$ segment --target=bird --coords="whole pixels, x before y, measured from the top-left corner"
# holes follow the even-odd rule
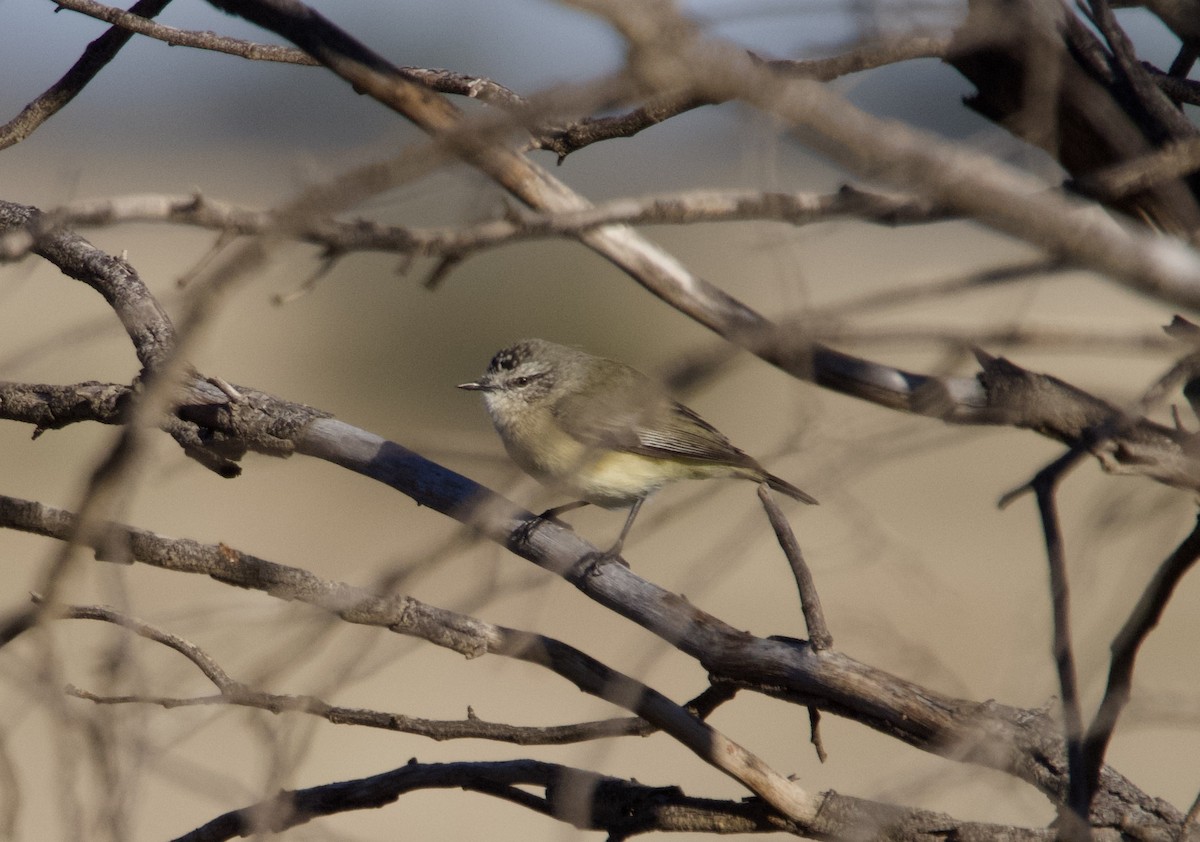
[[[589,503],[610,509],[630,509],[617,541],[601,555],[616,559],[646,498],[662,487],[679,480],[730,477],[766,483],[772,489],[807,504],[818,504],[814,497],[768,471],[693,410],[670,397],[656,381],[629,365],[542,339],[525,339],[496,352],[482,378],[457,387],[482,393],[485,406],[510,458],[523,470],[549,487],[580,499],[545,511],[540,517],[551,519]]]

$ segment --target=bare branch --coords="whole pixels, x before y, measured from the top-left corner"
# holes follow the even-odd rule
[[[60,227],[43,224],[46,218],[37,208],[0,201],[0,233],[18,229],[30,237],[30,250],[55,265],[65,274],[90,286],[102,295],[125,327],[146,373],[159,368],[175,341],[174,327],[164,311],[128,262],[106,254],[78,235]]]
[[[116,55],[132,37],[132,33],[120,27],[114,26],[90,44],[75,65],[54,85],[25,107],[19,115],[0,127],[0,150],[9,147],[23,140],[76,96]],[[151,19],[163,10],[170,0],[140,0],[129,10],[132,14]]]
[[[120,424],[123,420],[123,411],[130,398],[130,387],[88,381],[68,386],[0,382],[0,418],[35,425],[33,437],[37,437],[47,430],[58,429],[73,423],[91,421],[107,424]]]
[[[1189,842],[1195,837],[1197,830],[1197,820],[1200,819],[1200,793],[1194,800],[1185,817],[1185,820],[1179,832],[1175,838],[1175,842]]]
[[[1153,123],[1153,128],[1175,141],[1196,137],[1196,129],[1155,83],[1138,59],[1134,48],[1127,35],[1116,20],[1107,0],[1089,0],[1094,22],[1103,34],[1111,49],[1116,65],[1140,107]]]
[[[862,44],[829,58],[802,61],[788,60],[763,61],[764,66],[791,76],[828,81],[853,73],[919,58],[945,58],[954,39],[947,34],[908,34]],[[539,140],[538,147],[558,153],[560,164],[570,154],[594,143],[619,138],[628,138],[674,117],[700,107],[719,104],[727,100],[717,96],[686,95],[663,95],[645,105],[621,115],[581,119],[560,130],[549,132]]]
[[[419,74],[396,68],[295,0],[217,0],[295,40],[360,91],[367,92],[432,134],[432,142],[388,164],[414,175],[458,157],[535,209],[452,250],[450,235],[429,246],[411,242],[411,232],[354,230],[335,219],[380,182],[363,178],[366,167],[260,217],[253,239],[201,273],[177,336],[134,272],[119,261],[93,269],[96,252],[61,227],[21,206],[0,207],[23,228],[0,245],[14,255],[22,247],[74,267],[121,315],[147,375],[133,386],[0,384],[0,416],[35,424],[36,433],[85,419],[128,425],[78,516],[0,500],[0,522],[25,520],[30,530],[98,548],[98,557],[127,560],[160,553],[164,566],[303,599],[352,622],[372,622],[470,654],[494,653],[530,661],[573,680],[584,691],[625,704],[767,799],[793,819],[776,825],[824,836],[891,836],[891,819],[849,835],[825,817],[830,809],[647,687],[557,641],[296,574],[225,547],[186,548],[149,533],[111,526],[116,506],[93,502],[127,487],[146,430],[161,426],[193,452],[226,471],[248,449],[305,453],[381,480],[570,581],[588,597],[640,623],[709,670],[713,687],[690,708],[727,699],[740,686],[808,707],[819,753],[820,709],[864,723],[928,751],[1005,770],[1087,817],[1091,781],[1097,790],[1091,820],[1127,839],[1167,838],[1188,831],[1168,805],[1155,803],[1103,765],[1103,745],[1092,769],[1080,732],[1054,485],[1060,473],[1042,477],[1037,485],[1055,590],[1056,644],[1066,701],[1066,746],[1047,716],[991,703],[977,704],[932,694],[830,651],[815,653],[828,634],[805,604],[813,640],[763,639],[736,630],[624,569],[587,563],[592,548],[565,529],[545,524],[528,541],[515,540],[530,513],[403,448],[318,413],[201,376],[186,365],[197,331],[216,305],[214,294],[260,266],[275,242],[324,235],[327,267],[357,235],[409,237],[407,254],[438,247],[436,274],[450,272],[473,249],[534,235],[577,237],[682,312],[794,375],[884,405],[958,422],[1024,425],[1072,445],[1065,467],[1093,451],[1106,467],[1200,489],[1195,440],[1177,419],[1176,428],[1161,427],[1054,379],[981,355],[981,377],[930,377],[845,355],[811,340],[824,334],[785,330],[695,275],[625,226],[741,216],[749,207],[597,208],[518,154],[539,126],[650,101],[663,114],[674,105],[738,99],[776,117],[867,176],[907,186],[927,198],[903,201],[903,222],[963,213],[1040,246],[1056,261],[1100,268],[1147,293],[1200,306],[1200,260],[1182,244],[1145,237],[1097,212],[1097,205],[1065,201],[1056,189],[1004,167],[986,169],[985,158],[869,118],[789,68],[747,56],[677,17],[669,4],[590,3],[613,18],[630,42],[630,66],[586,90],[580,104],[510,93],[511,116],[469,121],[423,85]],[[1105,24],[1114,55],[1083,51],[1066,62],[1057,18],[1052,41],[1031,43],[1025,55],[1039,76],[1027,72],[1016,85],[1026,102],[1022,118],[1045,124],[1046,146],[1057,146],[1066,111],[1058,106],[1060,90],[1075,96],[1080,68],[1091,62],[1096,86],[1107,91],[1129,81],[1144,101],[1149,92],[1131,53]],[[261,707],[353,716],[316,698],[258,694],[220,672],[201,651],[189,655],[228,696],[252,697]],[[1109,696],[1117,706],[1128,695],[1128,675],[1145,629],[1120,657],[1115,644]],[[1141,408],[1165,399],[1183,381],[1196,392],[1195,366],[1185,360],[1144,396]],[[537,810],[556,810],[551,784],[542,799],[499,780],[477,787]],[[826,208],[780,210],[777,196],[752,197],[752,213],[809,213],[805,220],[843,211],[834,196]],[[261,829],[297,815],[286,797],[267,805],[242,828]],[[1137,182],[1186,221],[1190,205],[1167,196],[1185,185]],[[26,612],[0,630],[0,644],[38,618]],[[861,67],[916,46],[849,57]],[[1144,151],[1137,143],[1115,150],[1116,162]],[[803,595],[802,557],[789,551]],[[949,58],[950,41],[923,46]],[[468,723],[420,723],[428,731]],[[776,516],[782,543],[794,536]],[[822,826],[800,827],[821,810]],[[89,695],[95,702],[135,698]]]
[[[1052,842],[1052,831],[961,821],[946,815],[924,810],[899,808],[829,792],[823,794],[820,821],[805,825],[786,820],[756,798],[738,802],[688,797],[677,787],[654,787],[565,766],[528,760],[420,765],[414,760],[404,767],[367,778],[281,793],[268,801],[220,816],[179,838],[175,842],[216,842],[267,831],[279,832],[319,817],[348,811],[381,807],[412,791],[434,788],[459,788],[503,798],[582,829],[606,831],[611,839],[624,839],[637,834],[659,831],[688,831],[696,833],[742,833],[783,832],[817,838],[861,838],[868,835],[889,842],[940,842],[948,836],[994,842]],[[517,786],[544,787],[544,798],[529,794]]]
[[[109,535],[123,535],[129,557],[175,571],[206,574],[225,582],[262,591],[277,599],[299,601],[327,611],[347,622],[382,627],[473,657],[491,653],[537,664],[574,683],[580,690],[632,711],[671,736],[715,768],[735,779],[787,816],[803,824],[812,821],[820,804],[800,787],[772,769],[759,758],[651,688],[552,638],[499,626],[401,596],[381,597],[346,584],[322,579],[306,571],[257,558],[228,547],[165,539],[147,532],[112,525]],[[62,539],[84,537],[74,534],[74,517],[43,507],[6,498],[1,504],[12,520],[0,513],[0,522],[20,528],[17,519],[38,533]]]
[[[1044,3],[1037,0],[978,0],[969,4],[968,20],[958,33],[964,44],[950,55],[947,61],[976,86],[978,93],[967,101],[969,106],[1018,137],[1041,146],[1078,180],[1108,167],[1153,153],[1165,135],[1146,116],[1125,82],[1125,75],[1114,68],[1117,61],[1098,39],[1093,28],[1080,21],[1067,4]],[[1200,206],[1185,185],[1165,182],[1118,201],[1107,200],[1120,212],[1187,239],[1200,225]],[[1053,98],[1053,117],[1030,112],[1024,92],[1044,79],[1058,79],[1058,84],[1044,93]],[[1048,136],[1044,127],[1049,119],[1058,131]]]
[[[943,203],[1070,258],[1121,277],[1141,292],[1195,305],[1200,302],[1200,259],[1180,243],[1136,234],[1096,210],[1043,192],[1043,185],[991,159],[896,123],[874,119],[809,79],[784,79],[720,43],[695,39],[665,46],[681,59],[670,66],[691,69],[680,85],[702,81],[719,91],[735,83],[734,94],[822,140],[820,147],[835,158],[870,174],[884,174]],[[624,269],[656,295],[733,342],[756,351],[761,357],[800,377],[812,377],[812,361],[818,356],[843,373],[825,382],[845,381],[845,373],[861,369],[861,361],[822,348],[787,357],[770,353],[773,345],[760,339],[773,334],[773,326],[759,314],[684,269],[677,261],[624,227],[608,226],[583,233],[579,239]],[[341,76],[429,131],[443,135],[459,126],[459,114],[446,103],[421,97],[407,88],[387,62],[297,2],[281,0],[222,0],[222,8],[245,16],[296,41]],[[480,148],[479,138],[453,134],[462,156],[532,207],[556,212],[586,209],[587,201],[511,150],[494,146]]]
[[[846,75],[913,60],[932,58],[944,59],[949,56],[954,45],[954,34],[947,32],[925,32],[915,31],[891,36],[883,36],[853,46],[845,51],[826,58],[799,61],[791,60],[775,60],[764,62],[767,67],[784,73],[828,82]]]
[[[1045,714],[950,699],[856,662],[830,649],[818,658],[794,641],[753,638],[642,579],[620,565],[606,565],[599,575],[572,578],[573,584],[594,600],[625,615],[701,661],[729,687],[744,687],[848,716],[922,748],[1007,771],[1058,797],[1066,770],[1057,763],[1063,748]],[[385,625],[470,654],[485,651],[487,644],[478,638],[476,623],[444,622],[454,616],[406,598],[383,599],[339,583],[325,583],[308,573],[257,559],[229,548],[155,536],[137,529],[112,530],[124,536],[127,557],[166,569],[207,575],[241,586],[265,590],[279,598],[310,601],[350,622]],[[321,448],[328,459],[417,494],[424,504],[471,520],[486,534],[505,540],[532,516],[442,469],[435,469],[404,449],[342,437],[340,457],[331,451],[332,440]],[[570,531],[546,522],[520,547],[523,555],[562,575],[585,570],[576,563],[597,551]],[[1105,766],[1095,809],[1124,817],[1134,810],[1149,827],[1163,823],[1174,829],[1182,819],[1163,802],[1147,798]],[[0,496],[0,524],[61,539],[73,533],[74,518],[63,511]],[[478,500],[473,513],[463,512],[462,500]],[[331,422],[313,422],[318,432]]]
[[[829,388],[902,411],[914,412],[957,423],[1013,424],[1071,443],[1117,410],[1111,406],[1057,380],[1024,372],[1005,360],[980,355],[984,372],[980,378],[932,378],[841,353],[813,341],[799,328],[787,326],[776,333],[742,338],[745,346],[789,372]],[[172,420],[167,427],[189,453],[225,475],[237,474],[236,460],[248,448],[270,453],[290,453],[292,445],[284,440],[313,417],[311,411],[256,392],[251,402],[231,402],[226,393],[193,376],[190,393],[174,416],[190,425],[181,427]],[[141,357],[149,361],[163,359],[175,330],[128,265],[95,250],[84,240],[58,227],[38,236],[39,247],[66,272],[100,289],[125,321]],[[1143,474],[1178,487],[1200,488],[1200,469],[1193,463],[1187,432],[1143,421],[1123,429],[1120,437],[1108,440],[1097,455],[1108,470]],[[687,287],[677,305],[686,310],[702,306],[710,319],[739,318],[749,311],[729,296],[714,301],[702,288]],[[308,218],[295,210],[319,203],[317,196],[339,190],[333,186],[303,194],[285,211],[270,216],[281,231]],[[370,167],[353,174],[365,184],[389,183],[391,167]],[[42,218],[35,209],[14,205],[0,205],[15,225]],[[246,271],[247,265],[231,257],[232,271]],[[21,413],[32,421],[37,413],[26,405]],[[209,429],[208,437],[201,437],[196,424]],[[28,389],[9,385],[9,395]],[[270,428],[266,437],[259,425],[265,420]]]
[[[1107,685],[1103,699],[1084,741],[1085,771],[1089,792],[1095,789],[1099,769],[1102,764],[1119,716],[1131,696],[1134,665],[1140,648],[1160,619],[1176,587],[1200,557],[1200,519],[1192,531],[1158,569],[1111,645],[1112,656]]]
[[[1151,74],[1157,85],[1173,100],[1183,104],[1200,105],[1200,82],[1184,78],[1177,78],[1168,73],[1152,70]]]
[[[66,689],[69,695],[101,704],[152,704],[167,708],[203,705],[224,704],[262,709],[273,713],[300,712],[319,716],[335,724],[357,725],[425,736],[438,741],[469,738],[529,745],[557,745],[617,736],[646,736],[659,730],[641,718],[612,719],[561,726],[517,726],[480,720],[471,710],[466,720],[439,721],[371,710],[331,705],[312,695],[283,695],[260,691],[230,677],[211,655],[189,641],[104,606],[61,606],[54,609],[57,618],[98,620],[121,626],[144,638],[164,645],[180,653],[198,667],[220,692],[217,696],[182,698],[147,696],[103,696],[72,687]],[[711,689],[687,706],[703,719],[721,702],[733,696],[727,689],[715,700]]]
[[[89,0],[63,0],[58,6],[110,23],[125,30],[162,41],[172,46],[183,46],[223,53],[251,60],[288,63],[307,66],[321,66],[318,62],[301,50],[289,47],[256,43],[212,33],[183,30],[156,23],[147,17]],[[439,92],[466,96],[510,110],[525,106],[525,100],[514,92],[489,79],[443,70],[403,67],[401,71],[411,79]]]
[[[788,561],[798,588],[803,613],[812,647],[816,652],[832,648],[833,640],[827,626],[813,577],[793,532],[786,518],[772,497],[769,486],[762,482],[758,489],[758,495],[767,513],[781,547]]]
[[[277,45],[260,44],[207,32],[188,31],[156,23],[147,16],[135,11],[127,11],[90,0],[62,0],[57,6],[112,24],[129,33],[140,34],[166,43],[171,46],[183,46],[228,54],[251,60],[278,62],[312,66],[320,65],[301,50]]]
[[[1069,596],[1064,545],[1057,513],[1055,496],[1057,485],[1067,469],[1078,460],[1078,451],[1073,451],[1039,473],[1032,484],[1036,496],[1043,529],[1049,570],[1054,635],[1052,651],[1060,684],[1068,763],[1068,792],[1067,805],[1074,815],[1073,819],[1061,815],[1060,840],[1090,840],[1089,810],[1091,794],[1088,788],[1083,743],[1083,727],[1070,623]]]
[[[1168,180],[1190,175],[1200,170],[1200,139],[1192,138],[1173,142],[1150,154],[1124,162],[1083,178],[1080,184],[1086,189],[1115,199],[1146,191],[1152,186]]]
[[[572,236],[610,224],[671,225],[743,220],[771,220],[797,225],[850,217],[892,225],[919,224],[944,220],[945,214],[921,199],[866,191],[848,186],[833,194],[797,193],[765,193],[753,191],[699,191],[614,200],[585,210],[557,213],[513,213],[504,218],[469,226],[446,228],[412,228],[359,220],[344,222],[324,216],[303,220],[290,236],[323,247],[328,254],[343,255],[359,251],[393,252],[411,256],[461,255],[518,241]],[[44,214],[57,225],[104,226],[127,222],[169,222],[217,230],[230,235],[261,235],[279,227],[276,212],[250,209],[193,194],[189,196],[130,196],[72,202]],[[33,248],[34,238],[22,230],[0,238],[0,255],[14,260]]]
[[[1092,452],[1106,469],[1115,473],[1140,472],[1141,458],[1157,452],[1161,458],[1150,457],[1154,463],[1147,475],[1167,484],[1183,488],[1194,488],[1200,477],[1190,456],[1192,435],[1183,430],[1158,424],[1143,417],[1129,415],[1116,406],[1096,398],[1056,378],[1027,371],[1006,360],[977,351],[976,355],[983,368],[980,379],[988,395],[988,405],[1015,426],[1034,430],[1071,445],[1082,453]]]
[[[521,726],[485,721],[473,716],[463,720],[435,720],[373,710],[331,705],[314,696],[281,695],[246,689],[241,692],[199,697],[171,697],[142,695],[101,695],[69,685],[65,691],[73,697],[103,705],[146,704],[167,709],[215,705],[232,705],[263,710],[273,713],[292,712],[311,714],[325,719],[333,724],[367,727],[422,736],[438,741],[461,739],[478,739],[529,746],[540,745],[562,745],[613,737],[647,736],[660,730],[639,718],[610,719],[559,726]]]

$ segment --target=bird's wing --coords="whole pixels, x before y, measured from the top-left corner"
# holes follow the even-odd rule
[[[695,411],[680,403],[671,400],[659,406],[652,422],[645,425],[639,430],[639,446],[635,451],[645,455],[680,456],[698,460],[733,465],[757,466],[753,459],[735,446],[718,430],[698,415]]]
[[[753,459],[731,444],[726,437],[689,408],[667,397],[655,383],[634,369],[622,366],[609,373],[624,387],[607,390],[609,394],[618,393],[623,396],[619,399],[572,396],[559,401],[553,410],[565,432],[589,447],[614,449],[647,456],[668,458],[679,457],[731,465],[757,466]]]
[[[636,370],[614,361],[604,361],[611,367],[605,372],[606,386],[604,395],[586,394],[572,394],[557,401],[552,410],[562,430],[581,443],[592,448],[630,450],[639,446],[638,432],[647,414],[660,397],[653,382]]]

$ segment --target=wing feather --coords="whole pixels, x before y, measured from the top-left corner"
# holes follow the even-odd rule
[[[605,374],[606,383],[605,396],[575,394],[560,400],[553,410],[563,430],[587,447],[611,449],[659,458],[685,458],[710,463],[759,468],[757,462],[729,442],[727,438],[693,410],[670,398],[648,377],[623,364],[608,360],[612,367]]]

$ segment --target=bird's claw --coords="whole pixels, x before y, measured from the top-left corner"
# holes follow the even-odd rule
[[[566,529],[571,529],[570,525],[556,516],[553,509],[549,509],[524,521],[512,532],[512,545],[517,546],[523,546],[528,544],[534,531],[544,523],[549,522]]]
[[[620,547],[615,547],[605,551],[590,552],[584,555],[579,562],[579,567],[582,568],[584,578],[589,578],[601,575],[604,566],[611,563],[616,563],[631,570],[629,563],[620,555]]]

